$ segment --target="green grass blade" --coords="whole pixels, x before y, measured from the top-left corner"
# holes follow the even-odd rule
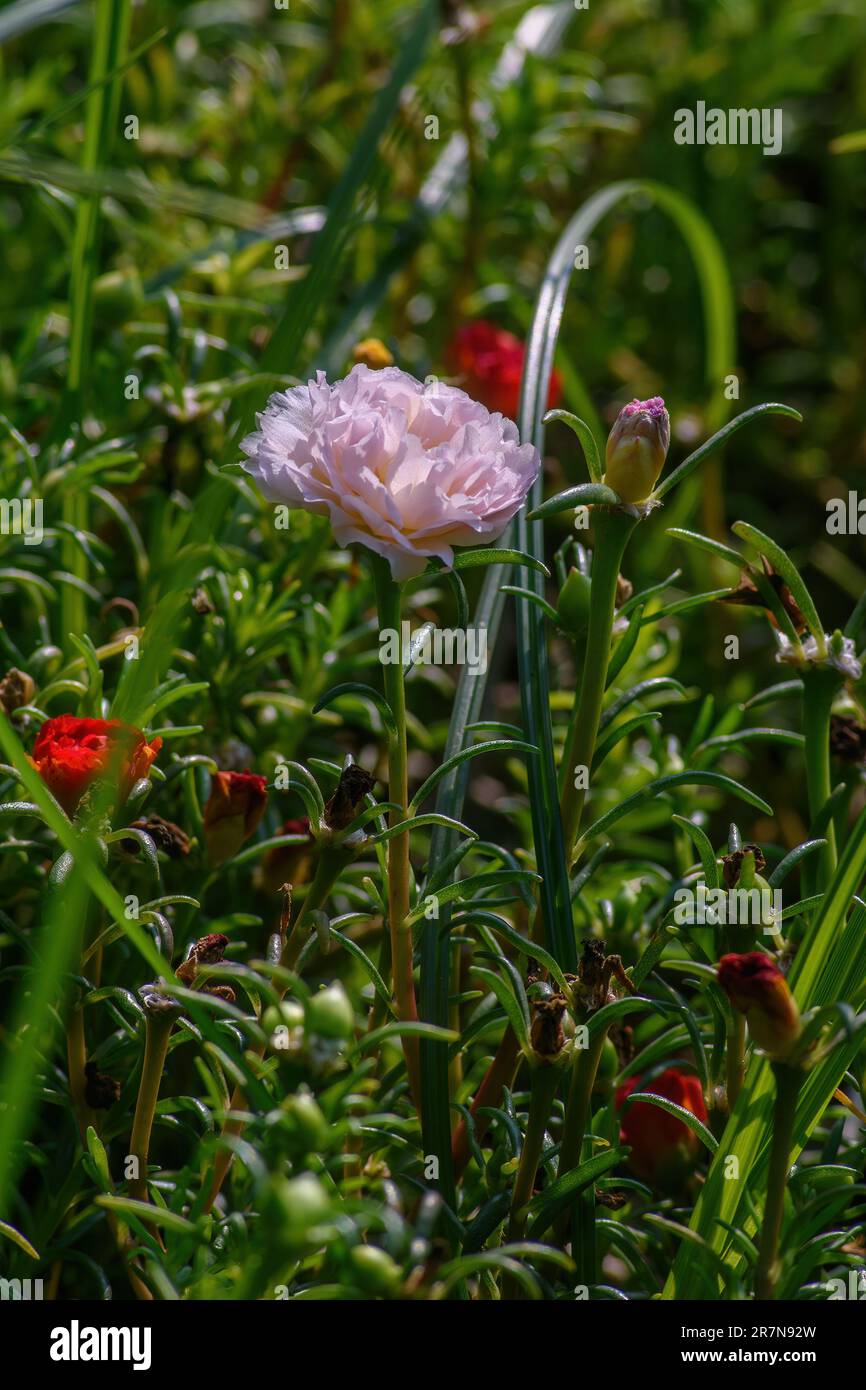
[[[126,53],[131,15],[131,0],[97,0],[92,60],[89,78],[90,92],[87,100],[82,168],[87,173],[95,173],[106,163],[116,133],[121,79],[107,80],[110,74],[121,67]],[[93,312],[92,291],[100,254],[100,201],[97,195],[79,200],[71,256],[70,293],[70,334],[65,403],[62,412],[64,422],[81,419],[91,349]],[[61,632],[66,636],[84,631],[86,615],[85,593],[75,585],[64,585],[61,594]],[[63,521],[76,530],[88,531],[88,496],[83,487],[69,490],[63,500]],[[87,557],[71,538],[65,538],[61,547],[62,567],[79,580],[87,581]]]

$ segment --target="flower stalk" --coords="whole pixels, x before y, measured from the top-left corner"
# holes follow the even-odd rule
[[[130,1143],[130,1153],[137,1161],[137,1176],[130,1181],[130,1196],[141,1201],[147,1201],[147,1173],[149,1149],[154,1117],[172,1028],[176,1015],[176,1010],[169,1009],[159,1012],[147,1011],[145,1026],[145,1050]]]
[[[727,1034],[726,1045],[726,1092],[729,1112],[734,1108],[743,1084],[745,1072],[745,1052],[746,1020],[743,1014],[734,1009],[732,1022]]]
[[[579,1164],[582,1158],[585,1135],[588,1123],[593,1089],[608,1033],[608,1029],[600,1028],[595,1036],[591,1036],[588,1047],[574,1050],[568,1093],[566,1101],[558,1169],[558,1175],[563,1176]],[[556,1232],[560,1240],[566,1240],[570,1217],[566,1214],[557,1223]],[[576,1219],[573,1226],[576,1241],[579,1227]],[[573,1249],[573,1257],[582,1259],[582,1253]],[[579,1215],[575,1209],[575,1219]]]
[[[831,707],[839,688],[838,674],[831,669],[817,668],[803,672],[803,729],[805,741],[805,757],[809,810],[813,823],[826,804],[832,791],[830,754]],[[818,857],[818,889],[826,888],[835,869],[837,858],[835,827],[831,819],[822,833],[828,843],[820,849]]]
[[[530,1100],[527,1122],[522,1150],[513,1188],[510,1210],[509,1241],[521,1239],[526,1224],[526,1208],[532,1196],[545,1133],[558,1083],[560,1069],[554,1062],[544,1061],[535,1065],[532,1070]]]
[[[413,938],[411,926],[406,924],[410,908],[410,880],[409,833],[408,828],[388,840],[388,914],[391,945],[393,989],[398,1020],[412,1023],[418,1019],[413,970]],[[404,669],[402,661],[383,664],[384,688],[393,718],[394,729],[389,733],[388,752],[389,785],[388,798],[398,808],[390,811],[389,824],[391,828],[406,823],[408,815],[408,765]],[[401,588],[392,578],[387,562],[374,555],[372,561],[380,629],[401,632]],[[420,1052],[417,1037],[409,1036],[402,1039],[410,1089],[416,1107],[420,1109]]]
[[[594,754],[606,685],[614,618],[618,576],[624,551],[637,523],[636,518],[619,509],[598,507],[595,514],[596,542],[593,554],[590,615],[579,694],[574,706],[563,753],[560,778],[561,811],[566,857],[570,865],[581,822],[586,796],[585,778],[577,774],[584,768],[589,772]]]
[[[588,1047],[574,1050],[560,1151],[559,1168],[560,1175],[568,1172],[580,1162],[589,1113],[592,1092],[607,1037],[607,1029],[601,1028],[590,1038]]]
[[[758,1260],[756,1269],[755,1292],[757,1300],[774,1299],[779,1275],[778,1250],[783,1221],[785,1200],[798,1096],[805,1073],[801,1066],[775,1061],[772,1066],[776,1084],[772,1142],[769,1162],[767,1195],[760,1235]]]

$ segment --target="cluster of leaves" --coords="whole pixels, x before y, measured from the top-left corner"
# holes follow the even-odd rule
[[[506,5],[478,30],[439,44],[435,5],[309,5],[309,16],[151,2],[134,16],[126,3],[42,6],[18,0],[0,20],[10,70],[0,155],[10,246],[0,342],[0,494],[44,501],[43,544],[0,537],[1,659],[32,678],[34,693],[0,720],[2,1083],[0,1262],[7,1277],[44,1277],[54,1297],[550,1297],[750,1297],[772,1122],[773,1078],[756,1054],[732,1111],[723,1092],[734,1017],[713,979],[723,935],[676,926],[673,895],[683,886],[719,886],[723,857],[756,843],[787,902],[774,939],[816,1038],[816,1061],[800,1099],[780,1293],[824,1298],[829,1276],[862,1263],[864,921],[861,765],[830,763],[829,719],[863,714],[863,687],[849,672],[811,660],[769,574],[782,581],[817,643],[826,631],[799,571],[769,536],[779,475],[810,500],[830,442],[843,453],[857,434],[847,350],[833,365],[835,414],[802,383],[829,351],[777,271],[766,219],[806,216],[793,184],[771,188],[748,150],[739,176],[754,190],[755,222],[729,198],[724,162],[668,188],[670,116],[703,72],[650,81],[638,5],[596,20],[584,52],[568,49],[574,7]],[[490,307],[529,331],[521,430],[543,448],[547,380],[556,349],[592,480],[579,485],[572,435],[557,421],[558,472],[576,488],[520,523],[484,575],[427,573],[403,599],[412,625],[486,624],[495,679],[417,666],[407,672],[413,803],[411,895],[420,1024],[394,1017],[387,938],[387,706],[381,696],[375,595],[359,559],[333,550],[325,522],[296,512],[286,530],[233,468],[239,435],[269,391],[321,366],[336,374],[370,321],[416,375],[439,369],[456,307],[462,317]],[[731,442],[726,477],[711,450],[696,449],[665,507],[642,522],[622,567],[632,582],[602,656],[557,623],[558,597],[572,566],[592,578],[599,537],[572,529],[575,505],[600,513],[594,396],[653,391],[662,370],[674,417],[723,424],[722,382],[736,362],[729,274],[713,225],[737,268],[750,362],[812,405],[809,452],[788,421]],[[91,837],[54,805],[26,758],[40,725],[61,711],[122,719],[165,741],[151,778]],[[773,105],[775,80],[807,105],[831,78],[852,82],[851,43],[836,6],[789,6],[775,23],[791,56],[807,16],[822,32],[816,60],[769,69],[745,35],[751,8],[653,29],[652,49],[724,51],[739,70],[742,105]],[[565,1076],[550,1104],[527,1208],[513,1200],[531,1130],[535,1011],[556,990],[594,1042],[628,1025],[629,1050],[603,1049],[578,1163],[559,1172],[570,1095]],[[708,1098],[709,1124],[672,1107],[700,1143],[691,1181],[668,1193],[635,1178],[620,1140],[616,1087],[636,1076],[645,1091],[671,1065],[696,1073]],[[250,767],[270,779],[268,811],[256,837],[218,868],[207,861],[202,812],[215,769]],[[604,678],[588,813],[572,855],[562,843],[557,773],[586,671]],[[127,1169],[154,980],[177,1006],[160,1083],[144,1199]],[[622,959],[630,987],[589,1013],[573,982],[585,937]],[[359,830],[287,968],[281,881],[292,878],[297,924],[321,861]],[[379,778],[359,818],[330,841],[325,812],[348,756]],[[193,943],[211,933],[228,937],[226,960],[211,972],[235,990],[234,1002],[176,977]],[[745,577],[800,661],[781,682],[771,674],[772,630],[760,610],[723,608]],[[833,262],[834,331],[855,357],[856,304],[839,290],[861,226]],[[822,611],[865,588],[861,570],[820,555]],[[587,243],[598,272],[556,340],[575,245]],[[401,1044],[421,1038],[421,1111],[411,1102]],[[695,281],[706,318],[708,393],[694,362]],[[73,1104],[82,1057],[116,1086]],[[600,187],[545,258],[588,172]],[[180,857],[146,827],[153,814],[183,830]],[[68,37],[93,51],[91,74],[68,76]],[[747,660],[725,663],[721,637],[736,624]],[[484,1078],[512,1048],[512,1064],[474,1110]],[[753,493],[747,438],[773,481]],[[384,46],[385,12],[401,25],[397,62]],[[141,141],[118,138],[127,106],[139,114]],[[859,602],[845,629],[858,654],[864,614]],[[424,140],[424,116],[437,110],[442,142]],[[753,321],[772,295],[769,345]],[[627,180],[644,124],[642,181]],[[271,268],[282,241],[292,248],[289,272]],[[318,834],[313,845],[290,824],[305,815]],[[666,217],[683,233],[685,250],[669,248]],[[801,342],[799,374],[778,342]],[[814,523],[796,522],[796,545],[814,536]]]

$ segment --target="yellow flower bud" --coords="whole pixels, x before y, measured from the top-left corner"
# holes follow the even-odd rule
[[[606,450],[606,467],[604,482],[615,491],[623,502],[631,504],[643,502],[648,498],[663,468],[670,441],[670,420],[662,398],[656,397],[643,401],[635,399],[621,410],[609,434]]]
[[[360,342],[354,347],[352,356],[355,364],[362,364],[374,370],[394,365],[393,355],[379,339],[369,338]]]

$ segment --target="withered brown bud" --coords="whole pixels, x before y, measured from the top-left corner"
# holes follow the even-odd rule
[[[200,586],[193,593],[191,599],[191,605],[195,613],[200,616],[204,616],[215,611],[215,607],[211,599],[206,590]]]
[[[204,992],[221,999],[225,1002],[233,1005],[236,1001],[236,994],[233,988],[229,985],[217,984],[209,984],[204,988]]]
[[[156,814],[152,814],[131,823],[131,828],[140,830],[148,834],[153,840],[157,847],[165,852],[169,858],[174,860],[186,857],[190,851],[190,839],[180,827]],[[139,848],[138,842],[131,840],[123,842],[124,848],[135,853]]]
[[[190,985],[194,982],[200,965],[210,965],[219,963],[224,960],[225,949],[228,944],[228,937],[220,933],[212,933],[201,938],[192,945],[188,956],[177,968],[175,972],[183,984]]]
[[[740,848],[722,857],[723,876],[726,887],[730,889],[735,887],[739,880],[745,855],[750,852],[754,857],[756,873],[761,873],[766,866],[766,859],[761,849],[756,844],[746,844]]]
[[[197,973],[198,967],[195,955],[191,955],[178,965],[175,972],[178,978],[184,985],[188,986],[192,985]]]
[[[31,676],[12,666],[0,683],[0,705],[8,716],[16,710],[31,703],[36,693],[36,686]]]
[[[862,765],[866,757],[866,727],[850,716],[832,714],[830,720],[829,743],[831,754],[841,761],[855,765]]]
[[[211,933],[199,939],[191,949],[199,964],[204,965],[219,963],[224,959],[225,951],[228,944],[228,937],[221,933]]]
[[[269,895],[280,891],[286,882],[296,888],[304,884],[310,876],[314,859],[311,851],[315,843],[307,816],[285,820],[278,832],[279,836],[291,835],[304,837],[303,842],[273,846],[262,858],[257,876],[258,885]]]
[[[616,586],[615,605],[617,610],[632,597],[634,592],[634,586],[632,582],[625,578],[622,574],[618,574]]]
[[[121,1091],[121,1083],[109,1075],[101,1072],[91,1060],[85,1064],[85,1102],[90,1109],[108,1110],[119,1099]]]
[[[602,978],[605,958],[605,953],[603,943],[595,937],[584,938],[582,955],[578,970],[578,979],[585,988],[592,988],[599,983]]]
[[[622,1208],[629,1199],[629,1193],[622,1191],[613,1191],[597,1188],[595,1190],[595,1197],[597,1204],[607,1209],[616,1211]]]
[[[620,957],[616,955],[606,956],[602,941],[590,936],[584,940],[582,957],[578,968],[575,993],[587,1012],[593,1012],[616,998],[611,989],[611,980],[615,979],[628,993],[635,993],[635,987],[626,974]]]
[[[325,822],[330,829],[339,831],[346,828],[361,809],[365,796],[371,792],[376,779],[359,765],[353,763],[343,768],[337,788],[325,807]]]
[[[534,1051],[540,1056],[549,1058],[557,1056],[564,1046],[565,1040],[562,1024],[562,1018],[567,1006],[566,998],[560,994],[555,994],[535,1001],[530,1040]]]
[[[766,578],[775,592],[782,607],[790,619],[798,636],[807,631],[805,619],[791,591],[783,579],[766,559],[762,557],[763,568]],[[763,608],[767,612],[772,624],[778,626],[776,620],[756,585],[745,570],[741,575],[738,586],[717,602]]]
[[[634,1027],[630,1024],[613,1024],[609,1031],[609,1036],[616,1052],[620,1070],[630,1064],[636,1053],[636,1048],[634,1038]]]

